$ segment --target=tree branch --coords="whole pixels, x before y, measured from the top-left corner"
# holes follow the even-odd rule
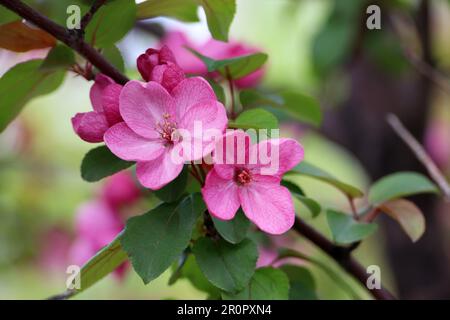
[[[77,52],[89,61],[93,65],[98,68],[101,72],[110,77],[119,84],[124,84],[129,81],[129,79],[108,62],[97,50],[85,42],[78,34],[80,33],[72,32],[59,25],[38,12],[21,1],[17,0],[0,0],[0,4],[44,30]]]
[[[420,144],[414,137],[405,127],[398,118],[398,117],[393,114],[390,114],[386,117],[389,124],[397,134],[408,146],[413,152],[417,158],[424,166],[427,170],[430,175],[436,183],[444,196],[446,200],[450,202],[450,187],[446,179],[431,158],[426,152],[424,148]]]
[[[93,4],[89,10],[83,17],[81,20],[80,24],[80,28],[82,32],[83,34],[87,26],[92,19],[95,14],[100,7],[107,1],[105,0],[96,0]]]
[[[338,246],[334,244],[314,229],[302,221],[297,217],[293,229],[309,240],[332,258],[345,270],[360,282],[365,287],[369,290],[373,297],[379,300],[391,300],[396,299],[388,290],[382,287],[379,289],[368,289],[366,283],[369,276],[366,271],[351,255],[351,250],[346,247]]]

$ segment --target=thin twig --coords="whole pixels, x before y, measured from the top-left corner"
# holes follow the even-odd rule
[[[447,181],[442,173],[425,150],[409,131],[403,125],[396,115],[392,114],[387,115],[387,121],[389,124],[402,140],[406,143],[416,156],[418,160],[422,163],[427,170],[429,174],[436,183],[444,196],[446,200],[450,202],[450,187]]]
[[[96,12],[100,9],[101,5],[102,7],[106,1],[107,0],[96,0],[93,4],[89,10],[82,18],[80,24],[80,29],[83,34],[87,26],[94,16]]]
[[[450,80],[445,74],[438,70],[428,63],[421,58],[419,56],[412,48],[407,45],[402,34],[400,24],[401,24],[400,17],[394,14],[390,14],[389,18],[391,22],[393,33],[398,39],[404,56],[409,63],[423,76],[427,78],[439,88],[448,94],[450,94]],[[417,29],[416,31],[412,22],[408,26],[408,30],[414,30],[417,35]]]
[[[0,4],[47,32],[77,52],[84,57],[101,72],[110,77],[119,84],[124,84],[130,80],[112,65],[94,48],[85,42],[79,34],[68,30],[38,12],[21,1],[17,0],[0,0]]]

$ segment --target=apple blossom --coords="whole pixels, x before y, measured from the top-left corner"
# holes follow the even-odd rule
[[[191,74],[205,75],[208,73],[205,64],[191,52],[186,48],[191,48],[208,57],[218,60],[233,58],[244,55],[252,54],[258,52],[259,50],[239,42],[231,41],[227,43],[211,39],[200,45],[195,44],[190,42],[182,32],[170,32],[161,41],[162,45],[170,48],[177,58],[178,64],[186,73]],[[248,88],[258,85],[264,75],[264,69],[261,68],[248,75],[234,81],[238,88]]]
[[[303,159],[304,154],[303,147],[293,139],[276,139],[266,140],[254,145],[250,145],[250,136],[240,130],[227,133],[220,142],[225,151],[223,155],[226,159],[222,159],[216,156],[216,163],[213,169],[208,173],[202,193],[210,213],[218,219],[229,220],[233,218],[240,206],[251,221],[263,231],[270,234],[282,234],[291,228],[295,219],[295,214],[291,195],[288,189],[280,185],[282,175],[291,169]],[[269,162],[261,161],[263,155],[266,151],[270,152],[272,157]],[[266,169],[272,167],[273,162],[277,162],[277,169],[272,172]],[[274,151],[278,151],[278,156],[273,157]],[[251,161],[256,154],[256,161]],[[234,161],[230,161],[230,154]],[[232,141],[232,146],[227,142]],[[244,141],[243,145],[238,143]],[[216,153],[220,150],[216,148]]]
[[[204,134],[207,130],[215,130],[220,133],[225,130],[227,123],[226,111],[224,107],[217,99],[211,86],[201,77],[183,79],[170,93],[159,83],[152,81],[145,83],[137,81],[130,81],[124,87],[120,96],[120,113],[124,120],[108,129],[104,137],[105,142],[108,147],[115,155],[124,160],[137,162],[137,176],[142,185],[153,190],[159,189],[177,177],[183,168],[183,161],[175,161],[176,157],[181,157],[185,160],[192,161],[200,159],[212,151],[215,142]],[[202,149],[200,153],[192,153],[195,144],[201,144]],[[196,131],[196,124],[200,124],[203,130],[199,135]]]
[[[102,74],[98,74],[95,79],[95,82],[90,91],[90,99],[93,107],[93,111],[82,113],[77,113],[72,119],[72,123],[74,130],[80,138],[88,142],[99,142],[103,141],[103,136],[107,129],[113,125],[122,121],[119,111],[118,101],[122,86],[116,83],[110,78]]]
[[[184,72],[178,65],[172,52],[167,46],[163,46],[160,50],[149,48],[145,53],[140,55],[137,60],[137,67],[142,76],[145,81],[154,81],[159,83],[170,92],[177,84],[185,78]]]

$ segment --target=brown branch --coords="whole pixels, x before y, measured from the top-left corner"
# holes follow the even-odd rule
[[[436,183],[447,201],[450,201],[450,187],[447,181],[444,176],[422,146],[420,144],[414,137],[405,127],[401,122],[396,115],[390,113],[387,117],[387,121],[389,124],[398,135],[409,147],[413,152],[417,158],[424,166],[427,170],[429,174]]]
[[[129,79],[108,62],[98,51],[83,40],[77,32],[71,32],[60,25],[54,22],[19,0],[0,0],[0,4],[42,29],[46,31],[57,39],[64,43],[89,61],[93,65],[97,67],[100,71],[120,84],[124,84],[129,81]]]
[[[96,0],[93,4],[89,10],[82,18],[80,24],[80,30],[84,33],[85,30],[87,26],[92,19],[95,14],[98,10],[106,1],[107,0]]]
[[[351,255],[351,250],[348,248],[335,245],[321,234],[298,218],[297,217],[293,229],[309,240],[336,261],[341,267],[355,278],[365,287],[369,290],[373,297],[379,300],[392,300],[396,298],[386,289],[382,287],[381,289],[368,289],[366,285],[369,275],[366,271]]]

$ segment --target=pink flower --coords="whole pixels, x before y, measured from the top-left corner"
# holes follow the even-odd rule
[[[172,52],[167,46],[163,46],[160,50],[150,48],[145,53],[140,55],[137,60],[137,67],[142,76],[145,81],[154,81],[159,83],[169,91],[169,92],[182,81],[185,77],[183,70],[178,65]]]
[[[95,200],[81,205],[76,215],[76,232],[77,236],[69,251],[69,263],[82,266],[87,262],[101,249],[112,241],[121,231],[124,225],[119,216],[118,211],[108,204],[100,200]],[[116,276],[120,278],[124,275],[123,273],[125,266],[120,266],[115,271]]]
[[[101,191],[101,195],[102,199],[115,208],[119,208],[124,205],[128,205],[133,203],[140,198],[140,190],[131,176],[128,172],[122,171],[108,178]]]
[[[236,42],[231,41],[227,43],[211,39],[201,45],[196,45],[190,42],[182,32],[170,32],[163,38],[162,43],[165,46],[169,47],[177,58],[178,64],[186,73],[192,74],[205,75],[208,73],[205,64],[197,57],[193,53],[186,49],[186,47],[193,49],[208,57],[219,60],[241,56],[255,53],[259,51],[255,48]],[[246,88],[258,85],[261,81],[264,75],[264,70],[262,68],[254,72],[235,81],[235,84],[240,88]]]
[[[72,123],[74,130],[80,138],[88,142],[99,142],[103,141],[103,136],[108,128],[117,123],[123,121],[120,115],[119,108],[119,97],[122,87],[121,85],[117,84],[110,78],[102,74],[98,74],[96,77],[95,82],[90,91],[90,99],[93,107],[93,111],[84,113],[77,113],[72,119]]]
[[[120,96],[120,112],[124,121],[112,126],[105,134],[104,139],[106,144],[113,153],[121,159],[137,162],[137,177],[142,185],[154,190],[159,189],[177,177],[183,168],[183,162],[173,160],[183,156],[183,160],[192,161],[200,159],[211,152],[215,143],[203,133],[209,130],[225,131],[227,123],[225,107],[218,101],[210,85],[203,78],[196,77],[183,80],[172,90],[171,94],[157,82],[142,83],[138,81],[130,81],[124,87]],[[191,152],[197,144],[201,144],[201,152]],[[199,135],[196,129],[198,123],[203,127]]]
[[[202,192],[204,199],[211,214],[219,219],[228,220],[233,218],[240,206],[248,218],[263,231],[270,234],[282,234],[291,228],[295,219],[294,207],[290,193],[288,189],[280,185],[280,181],[283,174],[291,169],[303,159],[304,153],[302,146],[293,139],[276,139],[266,140],[254,145],[250,145],[250,137],[242,131],[234,131],[226,134],[221,142],[224,148],[223,159],[216,155],[214,168],[208,174]],[[234,144],[227,148],[230,141]],[[266,162],[265,156],[270,158]],[[220,151],[217,147],[216,154]]]

